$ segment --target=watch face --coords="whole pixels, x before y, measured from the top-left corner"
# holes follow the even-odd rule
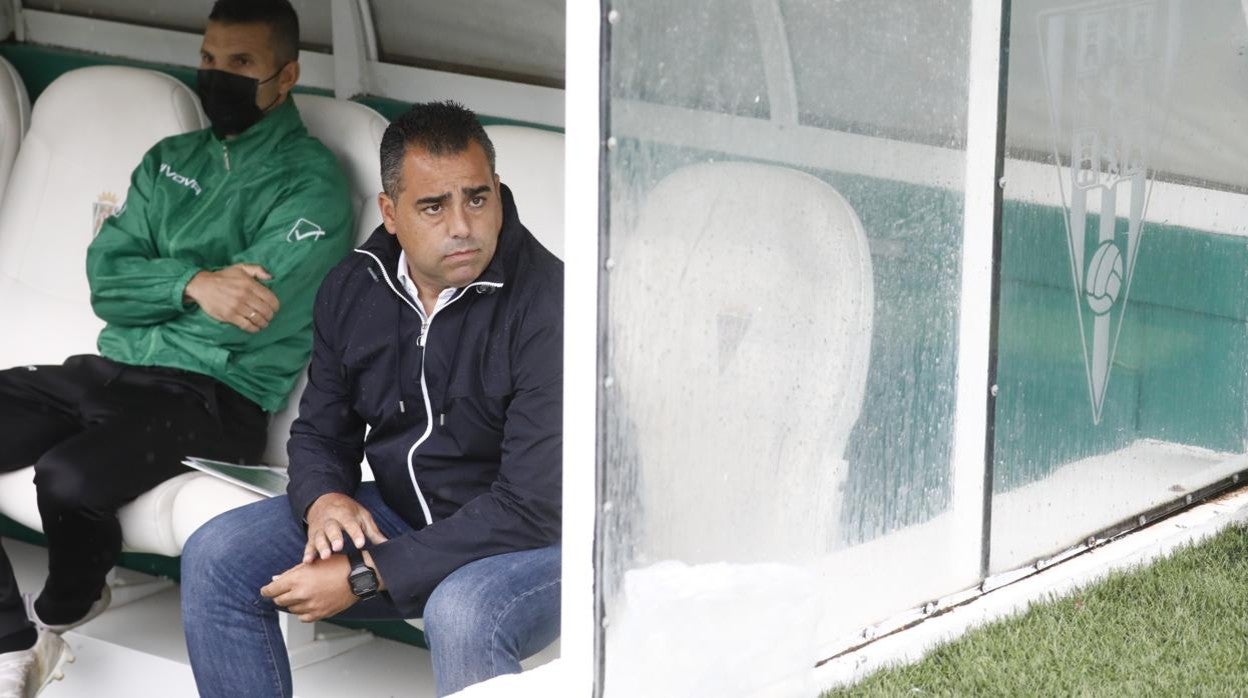
[[[348,578],[351,589],[354,594],[359,597],[368,597],[376,593],[378,586],[375,573],[371,569],[366,568],[353,572]]]

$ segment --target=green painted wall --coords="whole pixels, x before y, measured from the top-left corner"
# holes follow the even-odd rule
[[[1223,451],[1242,451],[1248,427],[1245,417],[1245,359],[1248,340],[1248,246],[1242,238],[1173,226],[1145,224],[1101,424],[1093,425],[1062,213],[1058,208],[1008,202],[1003,215],[1002,285],[995,478],[994,491],[1002,492],[1041,478],[1065,462],[1114,450],[1145,437]]]

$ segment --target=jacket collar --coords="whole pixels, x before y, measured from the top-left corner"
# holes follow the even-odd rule
[[[514,261],[529,233],[520,223],[511,190],[505,185],[501,185],[501,194],[503,209],[503,220],[498,242],[493,258],[473,283],[487,283],[503,286],[514,267]],[[381,224],[356,251],[369,254],[380,262],[381,270],[394,287],[402,288],[395,274],[401,249],[396,236],[390,234]]]
[[[231,169],[256,161],[262,161],[277,148],[278,144],[291,135],[299,136],[307,133],[295,103],[294,94],[289,94],[284,102],[270,111],[258,122],[240,134],[226,139],[220,139],[208,128],[209,137],[227,149]]]

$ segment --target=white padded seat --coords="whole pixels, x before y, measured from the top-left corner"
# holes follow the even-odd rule
[[[161,483],[119,510],[119,519],[123,533],[123,545],[128,550],[172,556],[180,555],[183,540],[176,537],[177,503],[184,488],[205,477],[199,473],[184,473]]]
[[[68,72],[49,85],[33,107],[28,131],[13,167],[0,216],[0,324],[9,340],[0,342],[0,368],[31,364],[56,364],[73,354],[94,352],[96,336],[103,324],[91,311],[85,268],[86,250],[95,233],[98,216],[106,215],[126,197],[131,171],[150,147],[163,137],[206,126],[194,93],[177,79],[149,70],[101,65]],[[129,549],[176,555],[168,517],[176,490],[192,478],[184,476],[165,483],[121,510],[124,540]],[[41,530],[33,482],[33,467],[0,476],[0,512],[33,528]]]
[[[308,131],[334,153],[348,180],[356,219],[355,236],[357,242],[363,242],[382,221],[376,197],[382,190],[380,174],[379,148],[389,121],[374,110],[360,103],[320,96],[297,94],[295,100]]]
[[[121,509],[118,514],[123,533],[123,546],[128,550],[174,556],[179,554],[184,539],[177,539],[172,522],[176,496],[183,487],[204,476],[197,473],[185,473],[160,484]],[[34,467],[28,467],[17,471],[0,475],[0,513],[32,529],[42,530],[33,481]]]
[[[0,197],[2,197],[18,152],[21,141],[29,127],[30,109],[28,95],[23,82],[15,69],[7,60],[0,58]]]
[[[189,474],[192,479],[177,490],[173,506],[170,531],[176,551],[180,552],[185,543],[198,528],[216,516],[232,509],[263,500],[263,496],[227,482],[201,473]]]
[[[635,224],[612,248],[611,297],[615,383],[625,414],[635,415],[631,436],[638,465],[637,484],[647,517],[639,548],[649,560],[675,559],[690,563],[779,561],[808,558],[833,548],[838,530],[844,450],[863,403],[870,353],[874,298],[872,266],[865,234],[853,209],[833,187],[809,174],[770,165],[747,163],[712,163],[685,167],[665,177],[646,196]]]
[[[91,310],[85,268],[86,250],[95,233],[96,214],[108,214],[127,194],[131,172],[148,149],[163,137],[206,126],[193,92],[177,79],[153,71],[117,66],[99,66],[70,71],[51,83],[34,106],[30,128],[17,157],[0,217],[0,316],[6,335],[17,340],[0,342],[0,366],[58,363],[72,354],[95,352],[96,337],[103,324]]]
[[[496,169],[501,181],[511,189],[514,195],[521,221],[547,249],[562,259],[564,246],[564,134],[529,127],[509,125],[492,125],[484,127],[496,149]]]

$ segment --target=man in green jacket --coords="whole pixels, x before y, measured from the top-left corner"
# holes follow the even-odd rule
[[[47,658],[30,649],[37,641],[59,652],[59,639],[52,635],[89,620],[109,603],[105,576],[116,561],[122,545],[118,508],[186,468],[179,463],[187,455],[252,462],[264,453],[269,414],[282,408],[311,352],[311,306],[320,280],[352,244],[352,210],[344,177],[332,153],[307,133],[290,92],[298,78],[298,18],[287,0],[217,0],[202,43],[198,93],[213,128],[163,139],[148,152],[134,172],[125,204],[104,221],[88,251],[87,269],[94,312],[107,323],[98,340],[99,355],[74,356],[61,365],[0,370],[0,473],[34,465],[39,508],[49,547],[49,577],[30,609],[25,609],[7,560],[0,550],[0,687],[4,686],[6,661],[32,655],[26,678],[41,685]]]

